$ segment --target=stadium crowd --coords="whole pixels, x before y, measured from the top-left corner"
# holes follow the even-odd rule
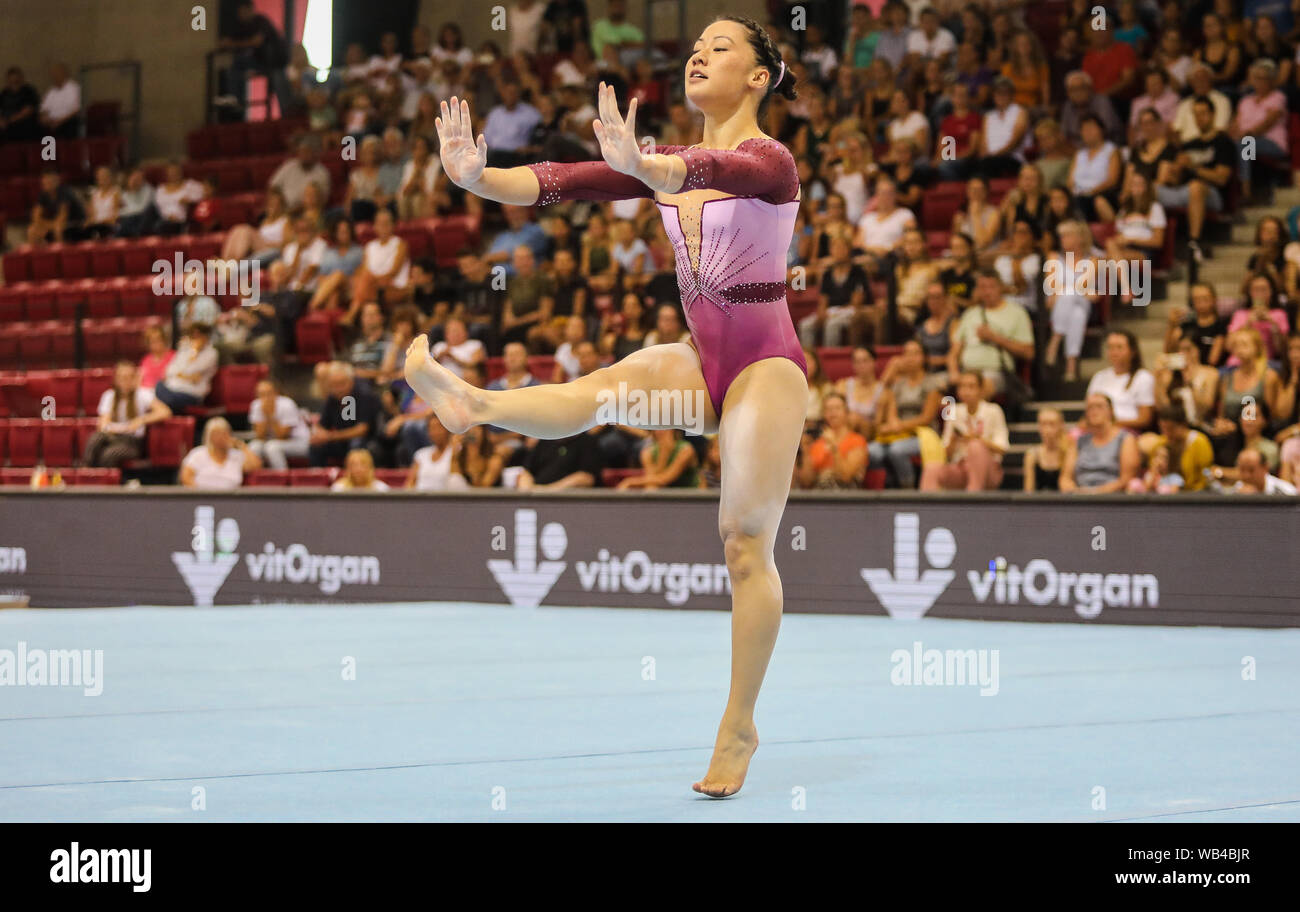
[[[792,312],[809,361],[809,417],[792,484],[800,488],[853,489],[876,483],[927,491],[1001,488],[1013,424],[1036,416],[1038,441],[1024,453],[1024,490],[1103,493],[1219,490],[1293,494],[1300,479],[1300,213],[1262,218],[1235,297],[1193,281],[1187,306],[1171,308],[1161,356],[1145,366],[1138,339],[1112,316],[1140,304],[1129,286],[1096,293],[1047,281],[1089,263],[1174,265],[1175,232],[1185,231],[1190,269],[1212,258],[1207,226],[1291,180],[1291,113],[1300,110],[1300,0],[1134,2],[1048,4],[1050,21],[1020,2],[908,3],[859,2],[793,32],[776,16],[768,24],[799,87],[796,102],[773,95],[767,131],[794,152],[803,192],[787,266],[806,306]],[[83,457],[89,466],[121,466],[141,457],[146,426],[203,403],[221,365],[251,360],[271,368],[250,406],[246,431],[211,417],[178,473],[183,485],[236,488],[252,470],[339,466],[338,490],[385,489],[376,469],[405,469],[404,485],[421,490],[500,486],[537,490],[615,484],[622,488],[717,487],[716,443],[676,432],[604,426],[562,441],[538,441],[489,427],[451,436],[401,378],[403,353],[415,334],[429,333],[436,359],[475,385],[506,389],[584,376],[647,345],[687,339],[673,252],[652,201],[574,202],[532,209],[483,203],[442,174],[433,117],[452,95],[470,99],[493,165],[595,159],[593,88],[601,79],[639,102],[638,124],[664,144],[698,143],[700,122],[672,90],[682,64],[647,46],[621,0],[609,0],[593,22],[582,0],[515,0],[502,41],[466,48],[456,23],[349,48],[343,64],[320,73],[246,3],[225,46],[237,54],[225,104],[241,107],[246,74],[265,73],[284,118],[301,122],[291,156],[272,172],[254,220],[223,224],[220,180],[187,178],[179,161],[154,185],[144,169],[100,169],[84,193],[47,171],[26,234],[30,246],[95,238],[223,232],[218,265],[254,261],[263,269],[259,296],[229,310],[203,294],[177,300],[170,330],[152,329],[143,362],[119,364]],[[0,105],[5,138],[62,130],[76,119],[64,69],[56,67],[44,101],[11,69]],[[447,268],[411,252],[401,226],[457,214],[481,224]],[[301,319],[328,317],[336,354],[313,367],[309,393],[288,396]],[[1035,388],[1079,381],[1087,390],[1081,418],[1034,405]],[[1105,369],[1081,377],[1089,326],[1100,326]],[[829,348],[851,348],[848,375],[830,381],[818,355]],[[346,161],[341,187],[322,158],[338,153]]]

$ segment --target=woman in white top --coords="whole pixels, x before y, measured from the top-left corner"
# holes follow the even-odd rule
[[[1116,220],[1116,234],[1107,239],[1106,247],[1108,256],[1115,260],[1124,259],[1134,261],[1157,258],[1164,246],[1167,222],[1166,215],[1161,203],[1156,200],[1154,189],[1144,174],[1135,169],[1129,176],[1128,190],[1120,200],[1120,210]]]
[[[223,417],[210,418],[204,428],[202,445],[194,448],[183,460],[180,471],[180,482],[182,486],[212,490],[232,490],[241,487],[245,473],[261,468],[261,460],[244,443],[233,436],[230,425]]]
[[[843,198],[845,205],[844,218],[855,225],[861,218],[866,210],[870,182],[877,169],[871,156],[871,147],[862,133],[854,133],[840,139],[837,145],[839,157],[832,169],[832,189]]]
[[[915,158],[928,159],[930,147],[930,125],[925,115],[918,111],[913,110],[911,99],[906,91],[898,90],[892,96],[890,107],[891,119],[888,123],[886,130],[887,139],[892,143],[901,140],[910,140]]]
[[[920,491],[954,490],[983,491],[999,488],[1003,475],[1001,463],[1003,455],[1009,448],[1009,434],[1004,414],[1000,406],[983,398],[984,383],[982,373],[968,370],[959,376],[957,384],[957,402],[945,419],[942,440],[947,456],[946,463],[928,465],[923,468]]]
[[[89,199],[90,205],[85,231],[96,238],[104,238],[110,236],[114,231],[121,207],[121,191],[114,178],[112,170],[106,166],[101,166],[95,171],[96,182]]]
[[[248,224],[237,225],[229,231],[223,245],[221,257],[228,262],[244,259],[251,255],[265,265],[277,258],[287,239],[289,228],[289,216],[283,194],[277,188],[272,188],[266,193],[264,217],[258,228]]]
[[[951,228],[952,234],[966,234],[971,238],[977,256],[986,260],[999,239],[1001,232],[1001,214],[998,208],[989,202],[989,188],[987,182],[981,177],[976,176],[967,181],[965,205],[954,214]]]
[[[88,440],[84,454],[84,463],[89,467],[114,468],[142,456],[147,425],[161,421],[171,416],[171,411],[155,397],[153,390],[140,385],[138,368],[129,361],[121,361],[116,365],[113,386],[102,393],[97,410],[98,419],[97,430]]]
[[[1065,375],[1067,381],[1078,381],[1078,363],[1092,305],[1101,298],[1096,274],[1097,260],[1093,257],[1091,231],[1086,223],[1068,219],[1057,227],[1061,250],[1053,254],[1047,262],[1044,284],[1047,306],[1051,313],[1052,334],[1043,362],[1050,367],[1055,365],[1063,341],[1067,360]]]
[[[325,239],[316,232],[312,219],[300,215],[294,222],[294,237],[283,249],[281,258],[276,267],[283,267],[284,285],[291,290],[315,291],[320,267],[328,245]]]
[[[405,300],[411,292],[409,278],[410,264],[407,243],[394,232],[394,217],[388,209],[379,209],[374,220],[375,238],[365,244],[362,263],[353,276],[351,306],[340,322],[351,325],[364,303],[380,301],[381,293],[385,302],[391,304]]]
[[[172,162],[166,167],[166,180],[154,190],[154,202],[159,218],[156,228],[157,234],[168,235],[183,233],[188,224],[188,206],[201,200],[204,192],[202,184],[195,180],[184,178],[180,163]]]
[[[994,82],[993,95],[994,107],[985,114],[980,135],[980,170],[985,176],[996,177],[1018,173],[1024,158],[1024,151],[1030,142],[1028,113],[1014,101],[1014,85],[1005,77],[998,77]]]
[[[1141,353],[1135,337],[1128,330],[1114,330],[1107,335],[1104,345],[1104,354],[1110,365],[1091,377],[1086,394],[1100,393],[1108,397],[1113,407],[1115,423],[1129,430],[1140,433],[1149,429],[1152,425],[1156,400],[1154,375],[1142,367]]]
[[[428,435],[432,445],[416,450],[405,484],[405,488],[426,491],[462,490],[469,486],[460,470],[459,459],[462,441],[449,433],[434,414],[428,418]]]
[[[179,412],[188,407],[198,405],[208,394],[219,365],[217,352],[211,342],[213,327],[202,323],[192,323],[184,340],[178,345],[176,354],[168,364],[164,379],[155,386],[155,395],[174,412]]]
[[[390,491],[389,485],[375,477],[375,469],[372,455],[367,449],[357,448],[349,451],[345,461],[344,474],[330,486],[333,492],[347,491]]]
[[[993,265],[1003,284],[1005,297],[1031,313],[1038,312],[1039,293],[1041,288],[1042,258],[1036,247],[1037,239],[1034,226],[1026,220],[1017,220],[1010,231],[1009,251],[998,256]]]
[[[1105,139],[1104,128],[1097,116],[1087,114],[1081,122],[1080,131],[1083,146],[1075,153],[1067,181],[1086,221],[1108,223],[1114,220],[1115,210],[1122,173],[1122,159],[1116,146]]]
[[[435,196],[441,169],[440,158],[433,156],[429,138],[422,135],[414,135],[411,145],[411,157],[404,165],[396,200],[400,219],[407,219],[431,217],[436,214]]]
[[[297,403],[288,396],[280,394],[275,384],[269,380],[262,380],[256,386],[256,397],[250,404],[248,420],[255,437],[249,443],[249,449],[272,469],[288,469],[288,457],[308,457],[310,430]]]

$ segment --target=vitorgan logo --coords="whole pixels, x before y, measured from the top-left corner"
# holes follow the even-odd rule
[[[997,557],[986,571],[967,570],[967,580],[973,596],[979,603],[1016,604],[1023,600],[1033,605],[1072,604],[1076,615],[1086,619],[1096,618],[1105,607],[1158,606],[1159,582],[1153,574],[1058,571],[1052,561],[1034,557],[1022,568]],[[894,570],[862,569],[860,573],[891,618],[919,619],[932,607],[957,574],[949,569],[956,556],[956,543],[951,530],[939,526],[928,532],[924,544],[925,557],[934,568],[920,573],[920,539],[918,514],[898,513],[894,522]]]
[[[268,541],[261,552],[245,554],[245,563],[251,579],[256,582],[286,582],[298,584],[315,584],[324,594],[336,594],[343,584],[378,584],[380,580],[380,561],[374,556],[313,554],[305,545],[295,543],[282,550]],[[199,607],[211,606],[216,595],[239,560],[236,550],[240,540],[240,527],[232,517],[216,522],[213,506],[196,506],[192,537],[192,552],[173,552],[172,559]]]
[[[730,594],[730,580],[725,564],[654,562],[645,551],[636,550],[619,557],[602,547],[593,561],[574,561],[579,584],[584,591],[606,593],[663,594],[665,601],[674,606],[684,605],[693,594],[706,595]],[[514,560],[490,559],[487,566],[513,606],[535,608],[544,600],[567,567],[567,562],[560,560],[569,546],[565,527],[557,522],[548,523],[538,532],[536,510],[519,508],[515,513]],[[501,530],[499,526],[494,532],[494,543]],[[538,549],[546,559],[538,561]]]
[[[955,572],[948,569],[957,554],[955,540],[950,530],[942,527],[933,528],[926,537],[924,549],[927,560],[936,568],[919,573],[920,555],[919,515],[912,513],[898,513],[894,521],[894,572],[881,568],[861,569],[861,575],[891,617],[905,619],[919,619],[931,608],[955,576]]]

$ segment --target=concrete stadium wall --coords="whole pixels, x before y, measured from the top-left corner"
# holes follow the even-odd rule
[[[258,489],[227,494],[197,494],[180,489],[90,493],[74,489],[60,492],[0,491],[0,596],[26,596],[34,607],[428,601],[726,610],[730,588],[717,533],[717,498],[701,491],[640,497],[601,492],[525,497],[506,492],[427,495],[398,493],[342,495],[319,491]],[[789,503],[775,546],[789,611],[1053,622],[1276,627],[1300,626],[1300,502],[1278,498],[1073,498],[995,494],[964,499],[885,495],[852,498],[798,495]]]

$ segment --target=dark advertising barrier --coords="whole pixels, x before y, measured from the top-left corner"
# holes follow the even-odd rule
[[[33,607],[148,605],[229,605],[272,602],[372,602],[440,600],[537,605],[726,609],[731,591],[717,532],[717,500],[706,496],[648,497],[605,494],[524,497],[483,494],[452,496],[328,494],[324,492],[207,494],[181,492],[97,493],[66,491],[0,493],[0,592],[28,596]],[[796,497],[787,508],[775,548],[789,611],[1011,620],[1188,625],[1295,626],[1300,623],[1300,503],[1273,498],[1041,499],[999,495],[970,499]]]

